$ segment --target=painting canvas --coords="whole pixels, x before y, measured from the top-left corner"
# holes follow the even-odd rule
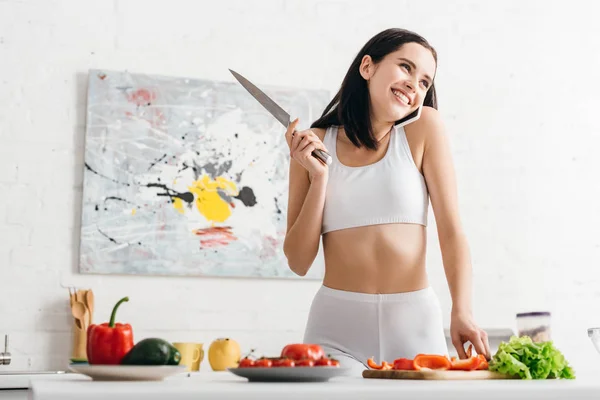
[[[140,74],[123,71],[91,70],[89,74],[85,146],[85,160],[80,249],[80,273],[254,277],[296,277],[289,269],[282,249],[286,226],[289,156],[284,134],[285,128],[273,117],[234,79],[230,82]],[[328,91],[266,86],[255,82],[282,107],[307,125],[319,117],[330,99]],[[306,278],[321,279],[323,272],[319,267],[310,270]]]

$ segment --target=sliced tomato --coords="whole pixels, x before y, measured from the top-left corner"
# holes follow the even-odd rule
[[[474,356],[466,359],[457,359],[451,362],[451,370],[458,370],[467,371],[476,370],[480,364],[480,360],[478,356]]]
[[[437,355],[419,354],[414,358],[413,363],[413,368],[416,370],[420,370],[425,368],[435,370],[447,370],[451,368],[451,363],[449,359],[445,356]]]
[[[403,358],[399,358],[393,361],[393,369],[396,370],[414,370],[413,360],[411,359]]]

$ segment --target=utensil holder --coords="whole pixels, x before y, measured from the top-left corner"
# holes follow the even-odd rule
[[[72,354],[71,358],[82,359],[87,359],[87,332],[83,329],[78,327],[74,319],[72,323],[73,329],[73,339]]]

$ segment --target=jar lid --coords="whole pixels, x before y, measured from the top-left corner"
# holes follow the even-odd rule
[[[540,311],[536,312],[531,312],[517,313],[517,318],[525,317],[542,316],[551,316],[551,313],[549,312],[543,312]]]

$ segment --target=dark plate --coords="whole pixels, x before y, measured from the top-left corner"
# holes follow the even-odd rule
[[[227,369],[234,374],[246,378],[252,382],[324,382],[334,377],[346,375],[351,369],[347,368],[320,366],[318,367],[279,367],[263,368],[259,367],[233,368]]]

